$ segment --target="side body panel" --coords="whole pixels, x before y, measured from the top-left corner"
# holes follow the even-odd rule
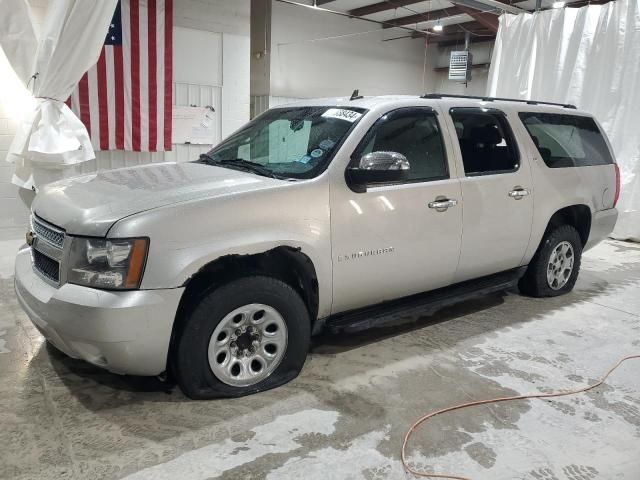
[[[316,179],[291,183],[280,188],[175,204],[128,217],[116,223],[107,234],[110,238],[124,237],[147,236],[151,239],[146,268],[141,288],[146,289],[172,288],[181,286],[204,266],[220,257],[228,255],[249,255],[264,252],[280,246],[298,248],[314,263],[319,285],[319,316],[329,315],[331,302],[332,278],[329,214],[329,192],[327,172]]]
[[[534,207],[531,237],[522,264],[528,264],[538,248],[550,219],[560,209],[575,205],[585,205],[590,209],[592,216],[592,232],[596,235],[591,242],[591,236],[585,247],[589,249],[613,230],[617,213],[613,207],[615,193],[616,177],[614,165],[560,168],[549,168],[544,162],[523,124],[518,120],[516,115],[516,120],[512,123],[514,130],[518,129],[521,149],[529,152],[532,178],[536,193],[534,200]],[[540,107],[518,108],[518,111],[546,111]],[[585,115],[571,110],[562,109],[559,113],[565,113],[573,115]],[[597,212],[611,210],[610,214],[603,216]],[[596,224],[596,219],[605,218],[602,224]]]
[[[527,264],[530,261],[541,241],[549,221],[555,212],[568,206],[577,205],[586,205],[590,209],[592,216],[592,222],[597,212],[612,208],[615,189],[615,173],[613,165],[551,169],[546,166],[541,158],[536,157],[532,164],[532,174],[537,190],[531,239],[524,260]],[[588,242],[587,247],[595,246],[592,242]]]

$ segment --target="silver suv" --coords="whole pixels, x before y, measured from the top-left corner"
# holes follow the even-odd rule
[[[561,295],[574,288],[582,252],[605,238],[615,227],[620,182],[611,147],[595,119],[569,105],[438,95],[364,98],[354,97],[310,100],[267,111],[195,161],[188,163],[161,163],[103,172],[50,184],[37,195],[32,208],[32,228],[16,260],[16,293],[24,309],[49,342],[67,354],[121,374],[158,375],[167,372],[192,399],[245,395],[278,386],[296,377],[305,362],[311,335],[326,328],[346,332],[384,323],[395,309],[438,307],[466,297],[518,284],[523,293],[538,297]]]

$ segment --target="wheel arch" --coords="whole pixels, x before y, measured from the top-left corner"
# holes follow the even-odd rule
[[[252,275],[262,275],[276,278],[291,286],[301,297],[307,307],[312,324],[311,329],[318,316],[319,306],[319,284],[316,269],[312,260],[299,247],[279,246],[259,253],[249,254],[230,254],[222,256],[204,265],[185,282],[185,290],[182,295],[177,311],[172,330],[167,359],[167,371],[170,372],[170,365],[176,344],[182,328],[192,309],[197,304],[198,300],[218,287],[236,279]]]
[[[591,228],[592,215],[591,210],[586,204],[577,204],[558,209],[550,218],[542,238],[543,240],[549,232],[561,225],[569,225],[574,227],[578,232],[584,248],[588,240]]]

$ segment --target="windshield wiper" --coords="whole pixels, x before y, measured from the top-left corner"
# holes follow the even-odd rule
[[[273,178],[279,178],[273,171],[269,169],[258,163],[242,159],[236,158],[238,159],[229,159],[221,160],[220,163],[223,164],[230,165],[238,167],[243,168],[251,172],[268,177]]]
[[[201,154],[200,154],[198,163],[205,163],[210,165],[214,165],[219,162],[217,160],[207,153],[203,153]]]
[[[199,156],[201,162],[216,166],[222,166],[229,165],[234,167],[238,167],[244,170],[264,176],[272,178],[282,178],[269,169],[258,163],[238,158],[217,160],[207,153],[204,153]]]

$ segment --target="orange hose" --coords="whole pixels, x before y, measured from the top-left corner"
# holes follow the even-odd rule
[[[545,393],[537,393],[489,399],[470,402],[456,405],[432,412],[415,421],[405,434],[401,452],[401,457],[404,468],[410,473],[418,477],[439,478],[454,480],[471,480],[470,478],[452,474],[444,473],[420,472],[409,465],[406,456],[406,450],[409,439],[418,426],[430,419],[438,415],[449,412],[474,406],[516,400],[542,398],[561,397],[585,392],[601,386],[614,370],[615,370],[624,362],[631,359],[640,359],[640,354],[626,356],[620,359],[612,368],[611,367],[599,381],[594,384],[578,389],[559,392]]]

